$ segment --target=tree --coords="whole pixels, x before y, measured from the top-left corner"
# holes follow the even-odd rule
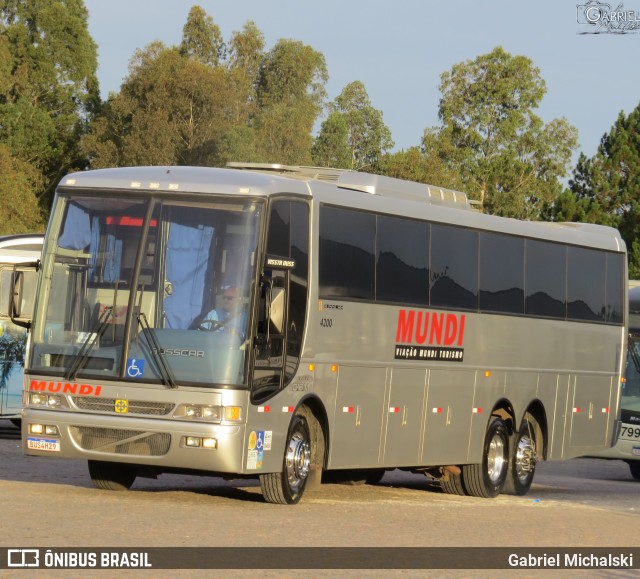
[[[333,111],[328,116],[326,120],[322,123],[320,131],[314,142],[312,149],[312,153],[313,163],[318,166],[341,168],[351,168],[353,163],[353,156],[351,148],[349,146],[349,128],[347,120],[344,115],[337,111]]]
[[[40,184],[41,177],[37,169],[25,162],[12,156],[8,148],[0,143],[0,174],[2,178],[2,184],[0,188],[0,235],[37,232],[44,229],[44,221],[36,194]]]
[[[593,222],[618,227],[629,249],[629,273],[632,278],[640,277],[640,103],[628,116],[621,111],[610,131],[602,137],[596,154],[590,159],[582,153],[569,184],[569,189],[562,198],[563,203],[558,203],[552,208],[551,215],[558,220]]]
[[[19,159],[41,175],[40,179],[30,180],[38,186],[37,195],[42,198],[42,207],[48,207],[55,184],[66,173],[84,165],[78,142],[86,127],[86,123],[99,104],[99,94],[96,76],[97,62],[97,49],[88,32],[87,11],[82,0],[1,0],[0,5],[0,133],[0,140],[11,152],[12,158]]]
[[[225,44],[219,27],[214,22],[212,17],[206,14],[203,8],[199,6],[193,6],[188,15],[187,21],[183,29],[183,35],[180,47],[180,54],[188,58],[194,59],[204,64],[216,67],[225,59]]]
[[[394,146],[391,132],[382,120],[382,113],[372,106],[363,82],[355,81],[346,86],[330,106],[332,112],[322,126],[313,148],[314,163],[321,165],[340,164],[335,166],[344,167],[356,170],[371,170],[375,168],[383,154]]]
[[[438,158],[428,158],[419,147],[412,147],[408,149],[383,155],[378,164],[378,173],[391,177],[443,187],[447,187],[456,190],[462,190],[464,187],[459,174],[453,171]]]
[[[238,69],[243,70],[253,86],[257,84],[260,65],[264,56],[265,39],[263,34],[257,27],[254,21],[248,21],[243,27],[242,31],[237,31],[233,33],[229,45],[229,67],[232,69]]]
[[[260,160],[294,164],[307,164],[311,162],[312,131],[314,123],[321,111],[326,92],[325,85],[328,78],[324,56],[302,42],[290,40],[280,40],[263,58],[258,75],[257,88],[257,100],[258,110],[255,120],[257,150]]]
[[[91,158],[93,167],[113,166],[174,164],[181,165],[210,165],[218,163],[220,144],[233,127],[247,120],[241,109],[248,104],[248,84],[232,81],[236,73],[220,66],[215,67],[202,63],[199,59],[183,56],[178,49],[168,48],[158,41],[135,53],[130,65],[129,73],[118,94],[111,95],[84,142],[85,149]]]
[[[539,70],[527,57],[511,55],[498,46],[490,53],[456,65],[441,76],[439,112],[441,126],[426,129],[423,140],[424,151],[428,158],[438,159],[453,171],[459,174],[467,192],[480,201],[487,212],[521,218],[538,218],[546,206],[561,193],[562,189],[559,179],[565,175],[573,151],[577,144],[577,131],[564,119],[557,119],[545,124],[534,112],[547,90]]]

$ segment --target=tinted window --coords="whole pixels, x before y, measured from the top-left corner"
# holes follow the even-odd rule
[[[520,238],[483,232],[480,236],[480,310],[487,311],[522,314],[524,310],[524,240]]]
[[[321,297],[355,298],[373,300],[375,296],[374,288],[375,282],[375,215],[366,213],[323,206],[320,210],[319,287]]]
[[[574,247],[568,247],[567,297],[567,318],[575,320],[588,320],[592,321],[605,319],[606,283],[606,253],[599,251]]]
[[[566,248],[560,245],[541,241],[526,240],[525,285],[525,313],[529,315],[562,318],[566,318]]]
[[[623,302],[624,290],[623,284],[625,279],[624,266],[624,256],[620,254],[607,253],[606,294],[606,308],[605,321],[612,323],[623,323],[623,318],[624,306]]]
[[[478,235],[476,231],[455,227],[432,224],[431,231],[430,302],[432,306],[459,309],[477,309],[478,303]]]
[[[290,220],[290,202],[279,201],[272,203],[269,223],[267,247],[267,253],[271,255],[282,256],[289,256],[289,250],[290,242],[289,238],[290,234],[289,226]]]
[[[376,301],[396,302],[428,306],[428,300],[429,223],[384,216],[379,216],[377,231]]]

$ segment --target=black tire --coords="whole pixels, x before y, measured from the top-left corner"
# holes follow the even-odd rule
[[[440,480],[440,484],[442,489],[445,493],[453,495],[464,496],[468,495],[464,487],[462,479],[462,474],[456,475],[450,472],[444,475]]]
[[[509,449],[509,438],[506,425],[502,419],[494,418],[489,424],[486,433],[484,442],[482,462],[480,464],[462,465],[462,476],[464,487],[468,495],[486,498],[494,498],[501,493],[508,471]]]
[[[508,472],[502,492],[506,494],[521,496],[527,494],[531,486],[534,477],[537,459],[536,423],[531,417],[522,421],[519,431],[513,436],[509,460]]]
[[[19,418],[12,418],[10,419],[9,419],[12,424],[18,428],[21,428],[21,419]]]
[[[268,473],[260,475],[261,490],[266,501],[270,503],[283,504],[295,504],[299,502],[303,494],[308,479],[311,463],[311,447],[309,427],[306,420],[303,416],[297,415],[292,420],[287,437],[287,444],[284,455],[282,472]]]
[[[121,491],[128,490],[134,483],[137,474],[136,467],[131,465],[119,463],[106,462],[89,460],[88,465],[90,477],[95,487],[102,490]]]
[[[640,480],[640,460],[638,461],[628,461],[627,463],[629,467],[631,475],[634,479]]]

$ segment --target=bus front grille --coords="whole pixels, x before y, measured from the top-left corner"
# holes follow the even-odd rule
[[[73,403],[81,410],[112,413],[121,413],[121,401],[113,398],[103,398],[73,397]],[[127,406],[126,414],[132,414],[162,416],[170,414],[176,406],[172,403],[155,402],[131,400],[126,402]]]
[[[166,454],[169,450],[171,439],[171,434],[131,430],[77,426],[71,426],[69,430],[74,442],[82,449],[100,453],[148,456],[161,456]]]

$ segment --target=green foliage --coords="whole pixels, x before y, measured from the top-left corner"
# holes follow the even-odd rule
[[[38,204],[36,193],[39,189],[41,177],[38,171],[31,165],[11,155],[9,148],[4,145],[0,144],[0,174],[2,178],[2,186],[0,186],[0,235],[37,232],[44,229],[44,219]]]
[[[243,27],[242,31],[233,33],[229,45],[229,65],[232,69],[237,68],[243,70],[250,81],[252,85],[256,85],[258,80],[258,75],[263,55],[265,44],[264,36],[253,21],[249,21]]]
[[[419,147],[413,147],[394,153],[388,153],[382,156],[376,171],[381,174],[396,178],[444,187],[456,190],[462,190],[464,186],[458,172],[452,170],[438,158],[428,158]]]
[[[349,128],[347,118],[341,112],[335,111],[329,114],[326,120],[322,123],[320,132],[312,147],[312,153],[313,163],[318,166],[341,168],[351,168],[353,160],[352,150],[349,146]]]
[[[218,66],[225,56],[226,47],[219,27],[214,22],[212,17],[206,14],[203,8],[199,6],[193,6],[190,11],[185,25],[183,29],[183,35],[182,42],[180,46],[180,54],[189,58],[197,60],[202,63],[213,66]]]
[[[38,186],[37,195],[41,198],[43,208],[47,209],[50,203],[53,188],[62,175],[83,165],[78,143],[87,121],[99,104],[98,85],[95,74],[97,67],[97,53],[95,44],[88,33],[86,9],[82,0],[1,0],[0,5],[0,142],[10,150],[12,158],[20,160],[39,173],[38,178],[29,178]]]
[[[609,225],[619,229],[629,249],[629,273],[632,278],[640,277],[640,104],[627,116],[620,112],[611,130],[603,136],[597,151],[593,158],[589,159],[582,153],[569,184],[570,190],[565,195],[578,210],[569,211],[562,205],[551,208],[554,219],[562,217],[570,221],[584,221]],[[588,207],[592,210],[586,214],[580,211],[581,207]]]
[[[441,126],[425,130],[423,147],[429,162],[437,160],[451,170],[459,173],[465,189],[471,197],[479,200],[487,212],[512,217],[537,219],[562,190],[559,179],[564,176],[577,142],[577,131],[562,118],[545,124],[534,113],[547,89],[538,69],[525,56],[512,56],[499,46],[490,53],[457,65],[441,76],[439,114]]]
[[[319,165],[343,167],[355,170],[374,170],[383,154],[394,146],[391,132],[382,120],[382,113],[372,106],[363,83],[358,80],[346,86],[330,106],[332,111],[323,124],[313,149],[314,163]]]
[[[91,158],[93,167],[172,164],[181,165],[204,165],[215,164],[217,160],[217,146],[237,122],[246,120],[241,108],[248,102],[249,84],[233,81],[237,74],[222,67],[214,67],[204,64],[197,59],[183,57],[178,50],[156,42],[137,52],[131,62],[129,74],[121,88],[121,92],[110,96],[101,113],[92,125],[90,135],[84,140],[84,146]]]
[[[234,33],[229,44],[228,59],[224,58],[226,47],[219,29],[199,6],[190,11],[180,47],[167,47],[158,41],[136,52],[130,63],[129,72],[119,92],[111,95],[92,124],[90,133],[83,141],[84,149],[91,160],[91,167],[170,164],[187,165],[221,165],[230,160],[256,161],[306,164],[310,163],[311,132],[322,105],[327,74],[323,55],[300,42],[280,41],[265,55],[263,35],[251,21],[241,31]]]

